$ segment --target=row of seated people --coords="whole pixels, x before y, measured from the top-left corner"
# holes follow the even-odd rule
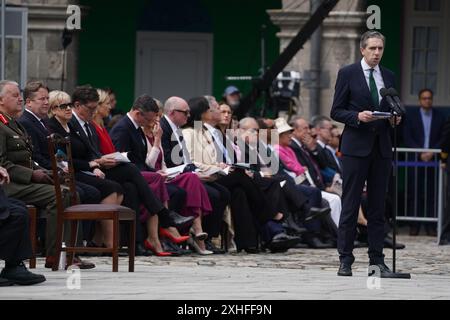
[[[42,82],[30,82],[24,91],[25,111],[22,110],[22,99],[16,83],[5,81],[0,89],[10,98],[0,101],[3,125],[14,133],[8,132],[3,136],[5,152],[2,161],[12,176],[12,187],[8,187],[7,194],[47,211],[47,265],[51,266],[54,249],[54,223],[56,214],[55,201],[50,178],[42,168],[49,168],[46,136],[51,132],[70,136],[79,193],[82,203],[123,203],[139,213],[139,219],[147,225],[146,229],[137,231],[137,248],[144,246],[159,255],[170,255],[176,252],[164,251],[158,238],[162,235],[176,242],[188,240],[196,251],[202,254],[211,254],[214,248],[208,240],[219,235],[225,207],[230,204],[236,235],[235,239],[238,249],[255,252],[258,246],[258,234],[274,250],[284,250],[296,244],[299,238],[286,234],[287,230],[301,231],[294,222],[287,223],[292,212],[295,217],[327,212],[320,209],[321,201],[320,197],[315,208],[307,195],[300,192],[299,187],[285,182],[284,187],[271,178],[259,179],[242,170],[235,170],[223,177],[202,174],[201,165],[188,150],[182,134],[178,129],[188,121],[189,105],[181,98],[170,98],[165,104],[159,127],[160,109],[154,99],[145,95],[138,98],[128,114],[111,131],[112,142],[101,121],[109,113],[107,95],[88,86],[77,88],[71,97],[63,92],[50,92]],[[111,225],[105,221],[94,230],[96,242],[111,246]],[[188,166],[186,172],[168,182],[164,171],[165,165],[172,166],[180,159]],[[211,98],[200,97],[191,101],[191,110],[198,104],[206,106],[210,116],[217,103]],[[120,163],[106,155],[117,150],[125,153],[132,163]],[[225,168],[233,161],[218,162],[205,164]],[[168,205],[176,208],[185,218],[168,209]],[[216,153],[222,149],[217,142],[214,146]],[[183,233],[193,237],[181,237],[176,227]],[[210,122],[214,127],[217,123],[215,119]],[[148,238],[142,238],[145,230]],[[187,226],[192,221],[192,227]]]

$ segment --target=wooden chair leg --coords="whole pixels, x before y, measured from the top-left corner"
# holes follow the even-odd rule
[[[74,220],[72,221],[71,222],[71,234],[69,247],[76,247],[76,241],[78,229],[78,221]],[[71,252],[68,256],[67,265],[70,266],[72,265],[75,253],[73,252]]]
[[[62,217],[59,215],[57,215],[56,237],[55,252],[54,263],[52,269],[52,271],[57,271],[59,267],[60,258],[62,245],[63,235],[63,225],[64,221]]]
[[[129,222],[130,227],[129,230],[129,242],[128,246],[129,260],[129,266],[128,271],[130,272],[134,272],[135,252],[136,231],[136,222],[137,221],[133,220]]]
[[[113,219],[113,250],[112,254],[113,262],[113,272],[118,272],[118,257],[119,237],[119,224],[118,217],[116,214]]]
[[[29,261],[29,268],[32,269],[36,268],[36,259],[37,237],[36,233],[37,227],[37,211],[35,207],[31,206],[27,206],[29,217],[29,232],[32,250],[32,256]]]

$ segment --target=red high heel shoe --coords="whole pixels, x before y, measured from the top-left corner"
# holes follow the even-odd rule
[[[170,256],[173,254],[169,252],[163,252],[165,251],[159,252],[157,252],[155,248],[151,245],[149,241],[146,239],[144,242],[144,246],[154,254],[157,256]]]
[[[176,237],[172,235],[169,231],[163,228],[159,228],[159,235],[162,237],[168,238],[170,241],[176,244],[179,244],[187,241],[190,237],[188,236],[184,236]]]

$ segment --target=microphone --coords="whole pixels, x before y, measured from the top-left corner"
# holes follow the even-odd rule
[[[393,97],[394,100],[398,107],[401,112],[400,115],[402,115],[406,114],[406,110],[400,100],[398,92],[393,88],[389,88],[388,90],[388,94]]]
[[[396,115],[400,115],[401,113],[401,112],[396,103],[393,99],[389,94],[389,90],[385,88],[381,88],[380,91],[380,95],[386,100],[390,107]]]

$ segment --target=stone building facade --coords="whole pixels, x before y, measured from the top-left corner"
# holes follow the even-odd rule
[[[76,4],[78,1],[68,0],[6,0],[7,6],[16,6],[23,7],[28,9],[28,38],[27,65],[27,80],[33,80],[37,79],[44,80],[51,89],[61,89],[62,84],[63,64],[63,56],[62,35],[69,14],[66,13],[69,4]],[[65,74],[64,78],[63,89],[71,92],[77,83],[78,75],[78,36],[75,31],[72,43],[68,46],[65,61]]]
[[[360,57],[359,48],[360,35],[366,24],[366,9],[364,5],[365,1],[358,0],[356,1],[340,1],[324,22],[322,29],[321,72],[321,84],[319,114],[329,115],[332,103],[337,72],[343,66],[354,62]],[[300,29],[308,20],[310,16],[310,1],[283,0],[283,10],[268,10],[272,22],[280,28],[278,35],[280,39],[280,50],[282,51],[295,36]],[[310,67],[311,43],[309,40],[305,45],[290,62],[286,69],[300,72],[304,77],[308,77]],[[306,78],[301,84],[302,88],[300,100],[302,108],[298,109],[301,115],[307,119],[315,115],[309,113],[310,107],[308,83]]]

